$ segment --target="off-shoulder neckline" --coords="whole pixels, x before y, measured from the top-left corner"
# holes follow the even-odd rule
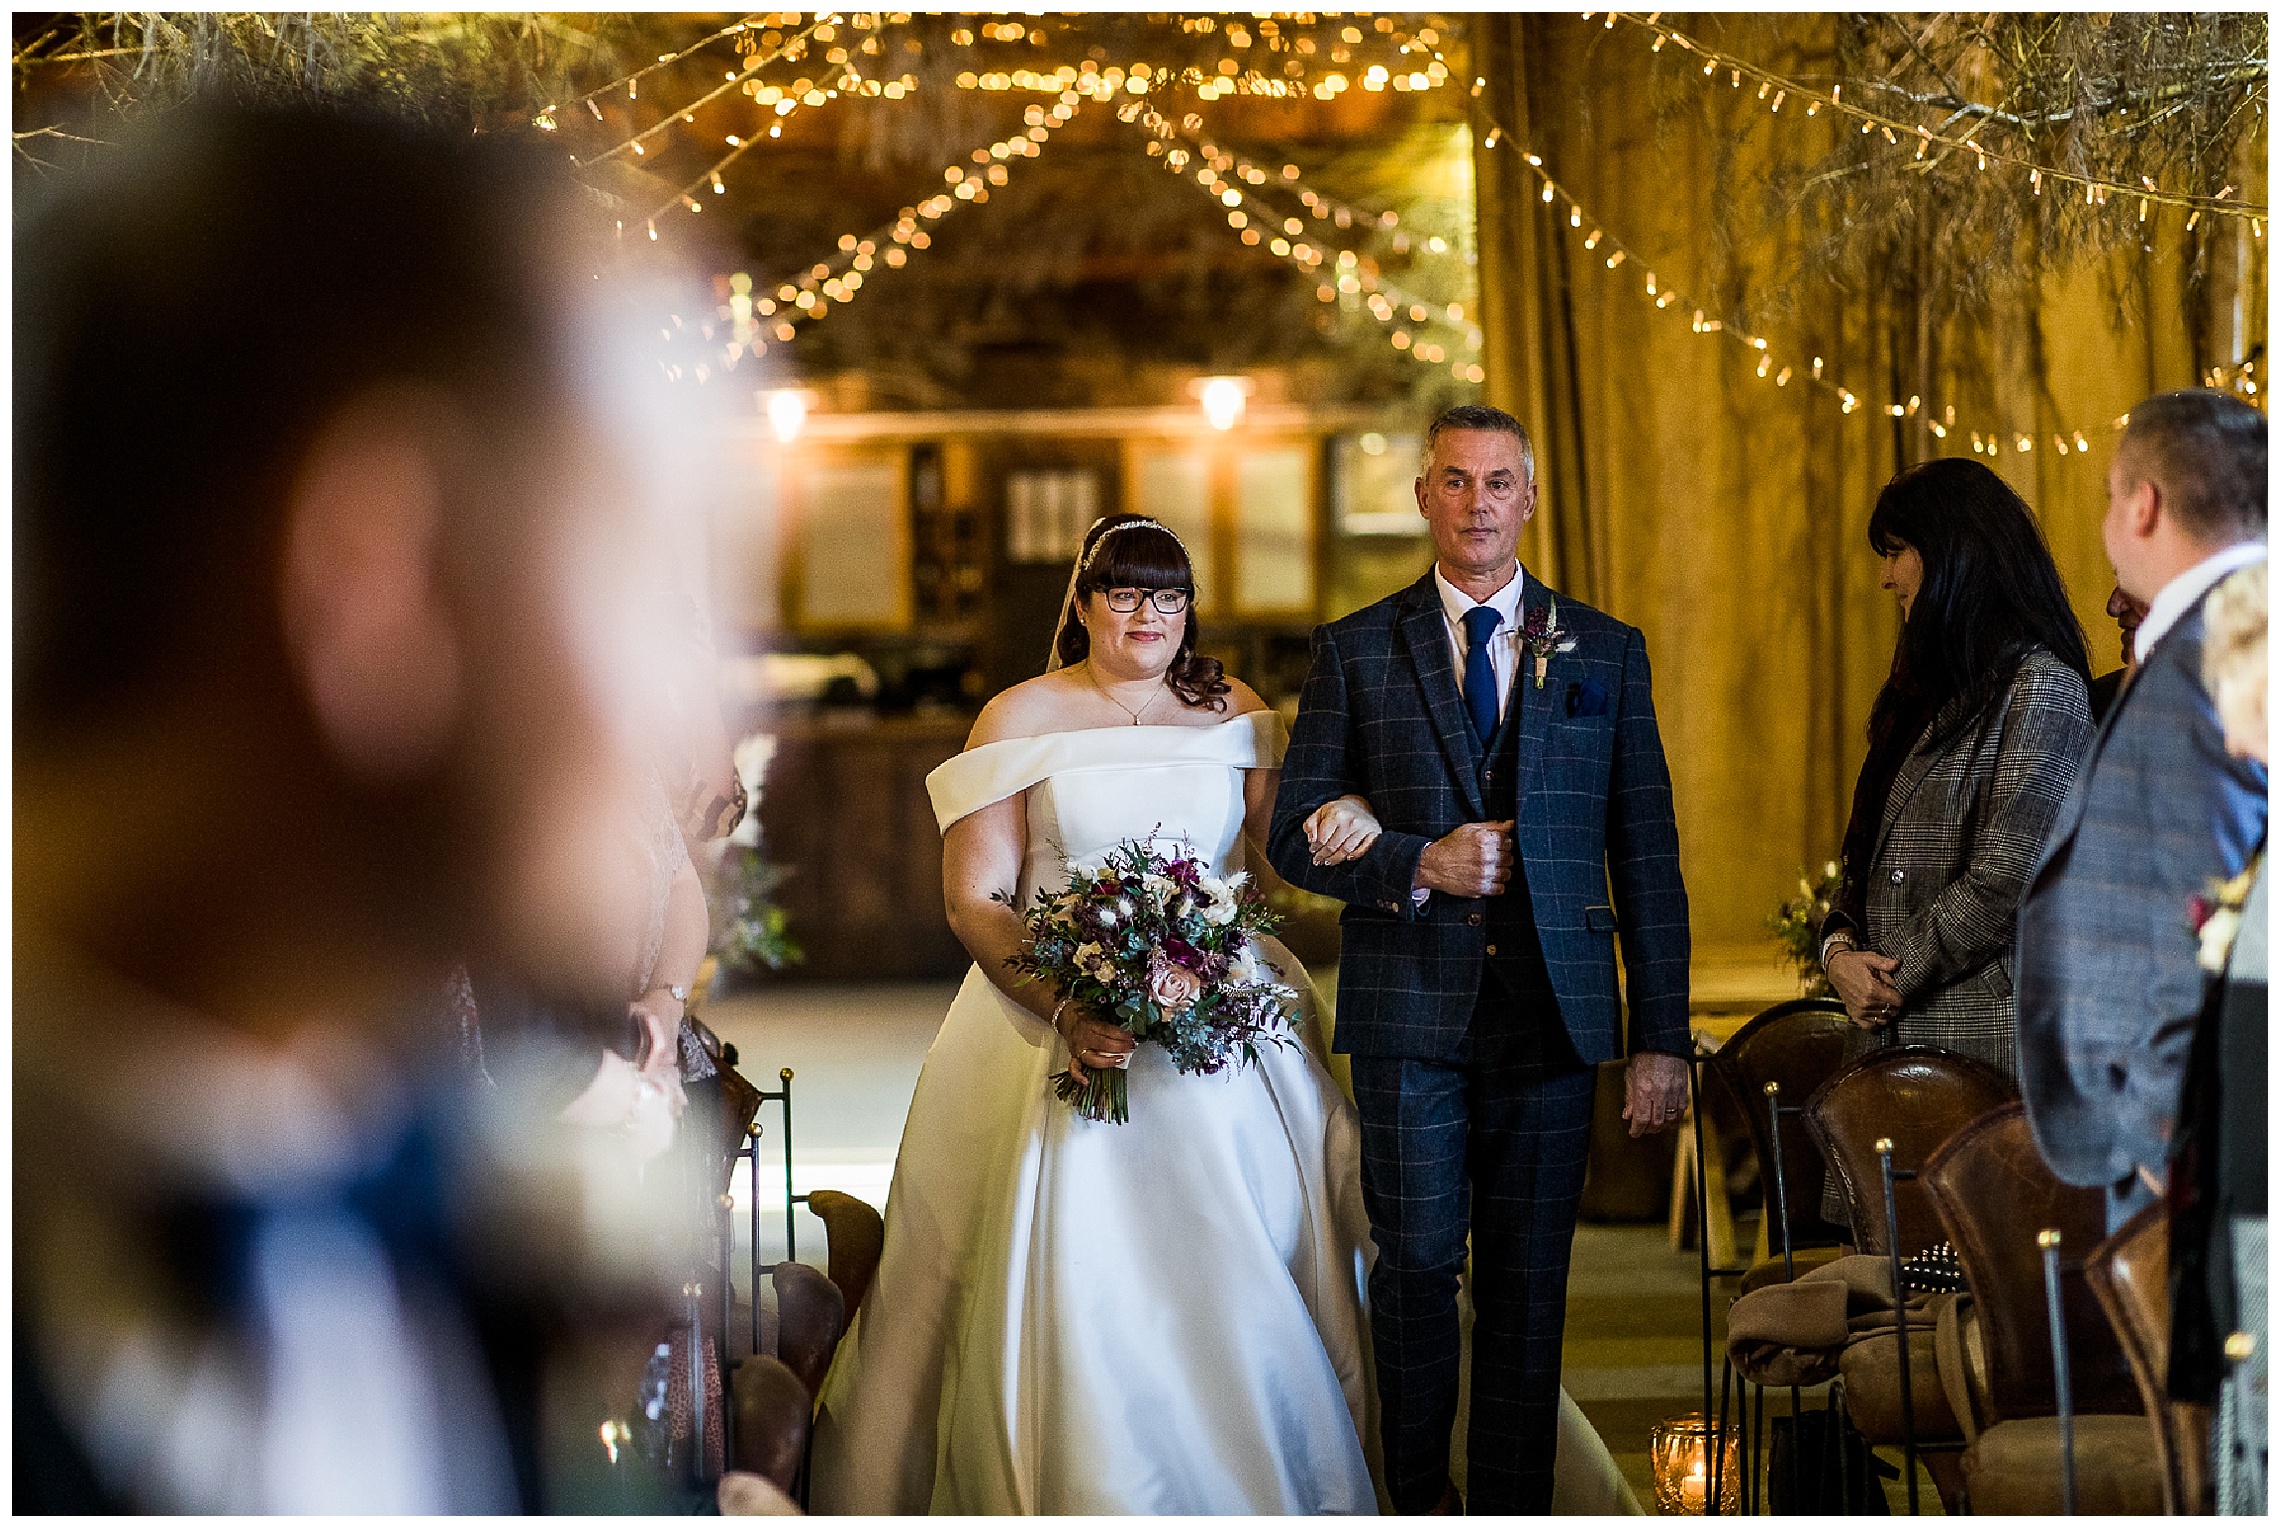
[[[1041,742],[1049,739],[1081,737],[1104,733],[1123,735],[1163,732],[1209,734],[1239,722],[1247,722],[1256,717],[1273,717],[1279,720],[1281,715],[1272,707],[1262,707],[1201,726],[1170,724],[1131,724],[1057,730],[995,739],[987,743],[969,745],[952,757],[963,757],[989,748],[1012,744]]]

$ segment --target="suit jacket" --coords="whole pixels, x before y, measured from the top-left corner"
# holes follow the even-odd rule
[[[1285,761],[1268,848],[1273,864],[1293,884],[1344,901],[1335,1049],[1354,1054],[1448,1061],[1460,1057],[1482,986],[1490,921],[1487,901],[1435,894],[1419,909],[1410,894],[1424,847],[1462,824],[1488,820],[1483,751],[1464,710],[1438,592],[1430,572],[1409,588],[1314,632],[1311,667]],[[1595,1063],[1621,1053],[1614,942],[1620,934],[1628,979],[1632,1049],[1687,1053],[1690,938],[1669,775],[1655,721],[1647,656],[1640,632],[1575,601],[1558,597],[1559,623],[1576,637],[1572,651],[1551,655],[1541,689],[1534,684],[1534,660],[1523,648],[1507,706],[1520,714],[1515,842],[1559,1015],[1580,1058]],[[1337,867],[1314,867],[1303,834],[1304,819],[1322,803],[1349,793],[1367,798],[1385,831],[1361,857]],[[1528,578],[1523,617],[1537,616],[1557,593]]]
[[[2211,882],[2236,876],[2265,832],[2268,776],[2264,766],[2228,755],[2215,709],[2200,680],[2204,602],[2197,602],[2155,648],[2110,711],[2068,795],[2020,904],[2016,953],[2019,1079],[2036,1142],[2056,1176],[2074,1185],[2113,1187],[2144,1165],[2162,1164],[2203,987],[2189,905]]]
[[[1942,738],[1959,721],[1960,697],[1941,709],[1894,778],[1865,882],[1866,946],[1901,963],[1892,978],[1903,999],[1898,1040],[1956,1050],[2015,1074],[2012,950],[2020,895],[2094,734],[2084,680],[2045,649],[2029,652],[2008,688],[1962,731]],[[1856,1030],[1848,1038],[1848,1053],[1869,1049],[1870,1037]]]

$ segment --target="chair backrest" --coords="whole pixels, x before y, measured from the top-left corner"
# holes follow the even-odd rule
[[[1799,1113],[1817,1089],[1839,1069],[1850,1024],[1840,1001],[1812,997],[1785,1002],[1757,1014],[1710,1057],[1710,1067],[1730,1091],[1745,1116],[1757,1158],[1768,1214],[1775,1207],[1774,1139],[1766,1083],[1778,1082],[1784,1114],[1780,1124],[1781,1174],[1793,1246],[1830,1245],[1842,1240],[1847,1230],[1824,1221],[1820,1214],[1826,1166]],[[1782,1250],[1777,1227],[1768,1240],[1774,1256]]]
[[[1824,1083],[1807,1104],[1805,1121],[1852,1209],[1854,1243],[1862,1254],[1890,1253],[1877,1140],[1893,1140],[1892,1165],[1896,1172],[1919,1171],[1937,1147],[1970,1121],[2017,1096],[2013,1084],[1994,1068],[1967,1056],[1930,1046],[1902,1046],[1865,1055]],[[1919,1181],[1896,1181],[1894,1193],[1902,1256],[1913,1255],[1943,1239],[1938,1218]]]
[[[763,1476],[788,1497],[793,1490],[805,1455],[812,1419],[812,1398],[802,1382],[783,1362],[762,1354],[741,1360],[732,1371],[730,1396],[735,1468]]]
[[[2074,1410],[2084,1414],[2132,1414],[2142,1409],[2128,1363],[2082,1272],[2082,1259],[2103,1237],[2105,1205],[2102,1191],[2063,1184],[2048,1170],[2034,1141],[2022,1104],[2012,1102],[1992,1110],[1957,1133],[1926,1162],[1921,1180],[1957,1255],[1972,1296],[1986,1356],[1989,1423],[2055,1414],[2057,1409],[2046,1285],[2038,1234],[2047,1228],[2060,1231],[2062,1317],[2068,1344]]]
[[[2206,1471],[2200,1468],[2199,1449],[2189,1445],[2179,1408],[2170,1401],[2168,1390],[2171,1309],[2168,1270],[2168,1206],[2159,1202],[2144,1208],[2090,1253],[2083,1272],[2119,1341],[2153,1430],[2164,1481],[2166,1511],[2172,1514],[2200,1514],[2198,1487]]]
[[[879,1212],[866,1202],[837,1191],[815,1190],[807,1197],[808,1208],[825,1225],[828,1276],[842,1294],[850,1323],[873,1279],[883,1251],[883,1222]]]
[[[787,1261],[776,1264],[771,1275],[778,1309],[777,1357],[797,1376],[812,1398],[817,1394],[848,1320],[843,1295],[824,1273],[805,1264]]]

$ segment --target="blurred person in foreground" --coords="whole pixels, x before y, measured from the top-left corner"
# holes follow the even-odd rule
[[[2208,592],[2231,572],[2266,559],[2268,421],[2227,394],[2196,389],[2157,395],[2134,407],[2109,469],[2104,544],[2122,590],[2149,607],[2135,638],[2136,668],[2098,732],[2030,879],[2020,907],[2016,961],[2019,1075],[2027,1113],[2042,1155],[2062,1181],[2106,1191],[2109,1231],[2160,1194],[2183,1070],[2203,995],[2188,907],[2209,883],[2238,876],[2266,831],[2267,773],[2264,764],[2232,755],[2200,673]]]
[[[2019,894],[2092,736],[2086,652],[2063,581],[2025,503],[1995,472],[1975,461],[1940,458],[1900,472],[1880,495],[1867,530],[1904,620],[1890,676],[1871,711],[1869,752],[1858,781],[1842,853],[1843,885],[1822,929],[1821,962],[1855,1026],[1846,1046],[1847,1060],[1879,1044],[1927,1044],[1972,1056],[2011,1076],[2015,1023],[2010,962]]]
[[[15,498],[14,1463],[17,1510],[432,1512],[596,1505],[605,1397],[634,1388],[575,1338],[668,1293],[653,1248],[669,1239],[605,1133],[563,1130],[495,1056],[500,1099],[480,1113],[429,1080],[453,1070],[431,1022],[433,983],[462,954],[507,971],[559,1010],[617,1024],[652,888],[617,830],[642,788],[642,709],[674,660],[640,607],[641,574],[674,531],[688,393],[660,401],[598,219],[525,153],[491,138],[441,137],[341,111],[260,113],[201,106],[173,114],[20,210],[16,246]]]
[[[2218,1415],[2211,1439],[2215,1508],[2224,1515],[2262,1516],[2267,1512],[2267,1129],[2269,888],[2262,842],[2246,870],[2232,881],[2212,888],[2198,909],[2201,968],[2212,978],[2191,1052],[2179,1111],[2178,1150],[2168,1192],[2173,1310],[2169,1389],[2174,1400],[2215,1406]],[[2268,765],[2268,565],[2261,562],[2230,575],[2207,602],[2203,673],[2232,754]]]

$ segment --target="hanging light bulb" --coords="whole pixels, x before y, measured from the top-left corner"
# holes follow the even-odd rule
[[[1216,376],[1203,379],[1196,385],[1195,391],[1207,420],[1215,431],[1230,431],[1241,421],[1247,407],[1247,398],[1252,386],[1249,379],[1239,376]]]
[[[779,443],[789,444],[797,440],[803,430],[810,408],[810,398],[806,390],[798,388],[781,388],[768,391],[763,395],[765,411]]]

